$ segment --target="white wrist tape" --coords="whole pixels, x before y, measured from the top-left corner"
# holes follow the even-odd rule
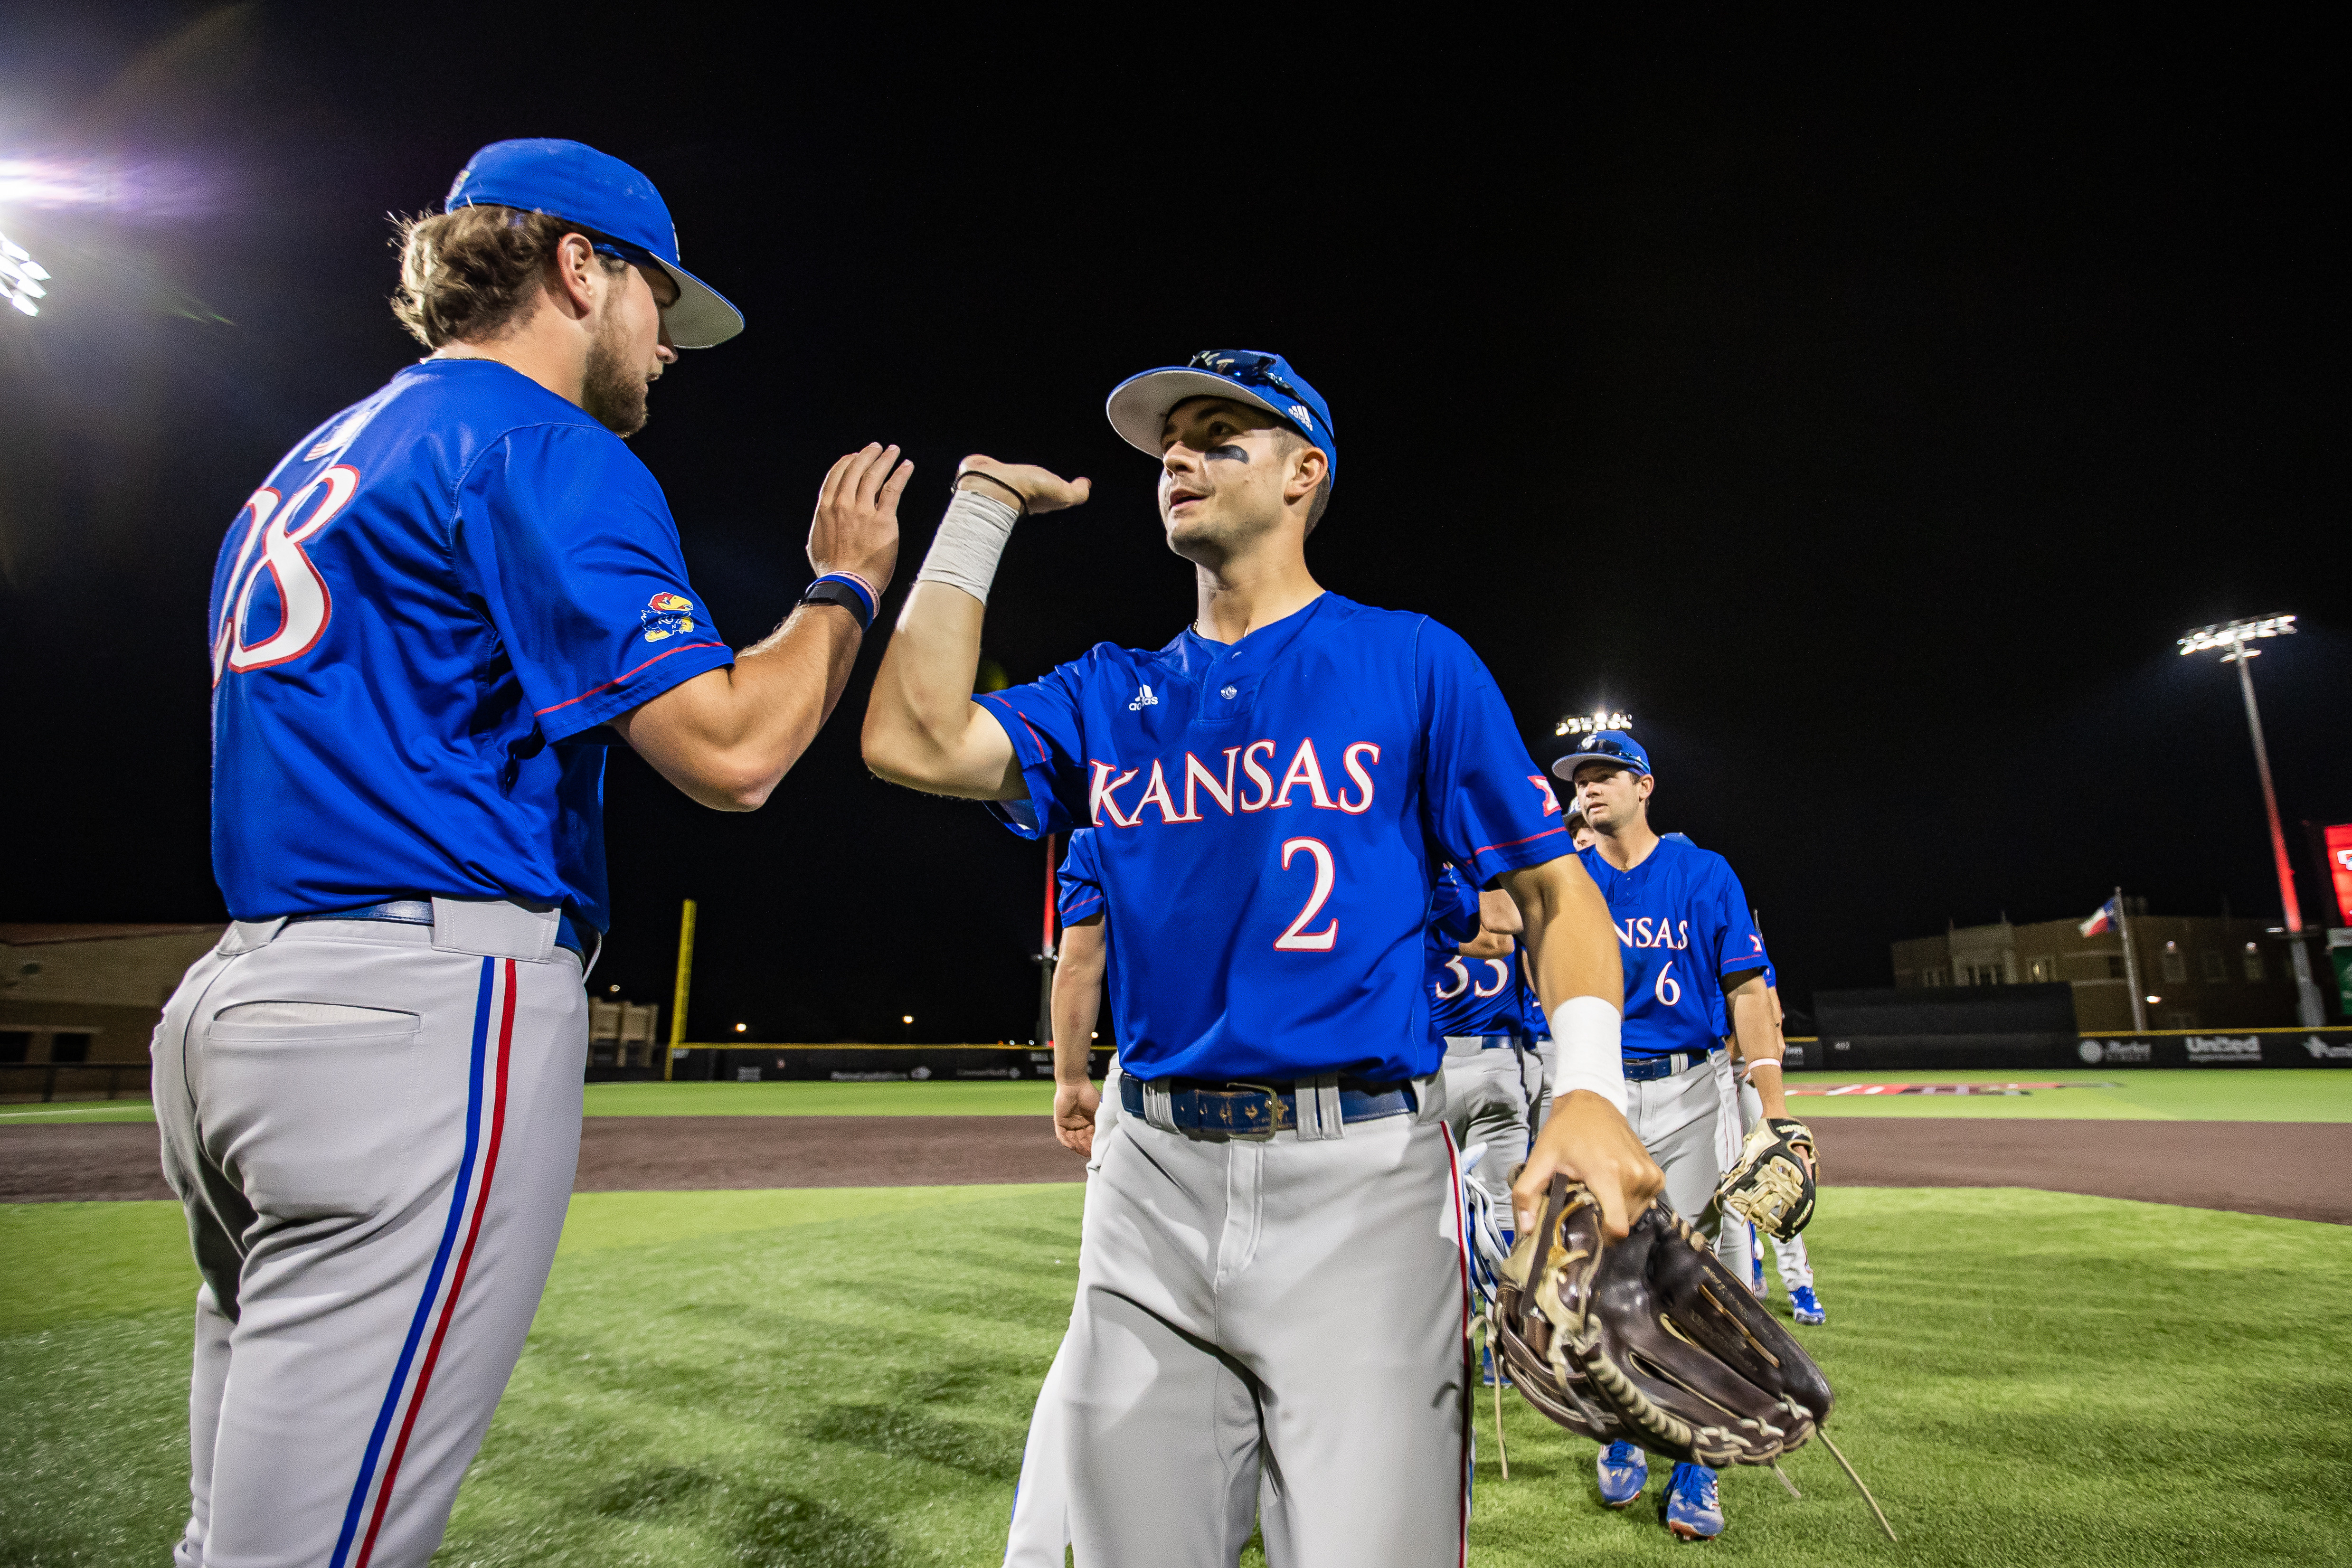
[[[984,605],[1002,552],[1020,515],[1014,506],[978,491],[959,489],[951,500],[916,580],[942,582],[970,594]]]
[[[1548,1012],[1558,1055],[1552,1091],[1555,1100],[1575,1089],[1586,1089],[1601,1096],[1623,1114],[1630,1100],[1623,1071],[1622,1043],[1622,1015],[1619,1009],[1594,996],[1576,996]]]

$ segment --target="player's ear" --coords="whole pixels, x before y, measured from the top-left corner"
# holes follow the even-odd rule
[[[1328,472],[1328,458],[1320,449],[1302,442],[1294,442],[1288,454],[1288,471],[1284,479],[1283,494],[1286,504],[1295,505],[1313,498]]]
[[[593,314],[596,302],[595,286],[590,279],[602,271],[591,240],[577,233],[567,233],[559,240],[551,262],[553,276],[549,286],[558,303],[565,308],[567,315],[576,319]]]

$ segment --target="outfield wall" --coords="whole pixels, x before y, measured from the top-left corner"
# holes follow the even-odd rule
[[[782,1044],[751,1047],[690,1045],[672,1051],[671,1079],[690,1081],[832,1081],[835,1082],[1049,1080],[1054,1077],[1052,1050],[1018,1045],[898,1046],[857,1043],[823,1046]],[[1090,1075],[1099,1079],[1108,1069],[1112,1050],[1101,1047],[1090,1053]],[[632,1077],[661,1077],[658,1068]]]
[[[1979,1034],[1830,1035],[1789,1040],[1787,1065],[1790,1070],[1961,1070],[1984,1068],[2352,1068],[2352,1027],[2137,1031],[2067,1034]]]

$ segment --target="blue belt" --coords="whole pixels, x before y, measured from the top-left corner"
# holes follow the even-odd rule
[[[1170,1115],[1178,1131],[1246,1137],[1264,1137],[1299,1127],[1295,1084],[1232,1082],[1176,1079],[1164,1081],[1170,1092]],[[1410,1082],[1381,1083],[1342,1077],[1339,1083],[1341,1118],[1346,1123],[1382,1119],[1415,1111],[1418,1101]],[[1121,1106],[1128,1115],[1146,1117],[1143,1082],[1122,1073],[1120,1087]]]
[[[309,913],[288,917],[287,924],[316,921],[372,921],[425,926],[434,925],[433,905],[429,900],[394,900],[350,910]],[[585,961],[586,948],[567,912],[560,912],[555,945],[568,949]]]
[[[1514,1048],[1533,1049],[1533,1041],[1523,1036],[1513,1034],[1492,1034],[1478,1037],[1482,1049]]]
[[[1623,1077],[1628,1081],[1646,1081],[1675,1076],[1693,1066],[1710,1060],[1717,1052],[1708,1051],[1696,1053],[1681,1052],[1652,1057],[1627,1057],[1623,1063]]]

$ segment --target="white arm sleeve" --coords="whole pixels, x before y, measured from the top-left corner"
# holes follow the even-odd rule
[[[974,490],[959,489],[950,500],[916,580],[942,582],[968,593],[985,605],[1000,556],[1021,513],[1010,504]]]
[[[1622,1011],[1596,996],[1573,996],[1548,1014],[1559,1054],[1553,1085],[1554,1100],[1578,1089],[1588,1089],[1609,1100],[1623,1115],[1630,1103],[1622,1059]]]

